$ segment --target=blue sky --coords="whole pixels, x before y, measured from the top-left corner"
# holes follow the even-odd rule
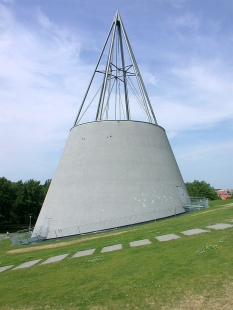
[[[206,181],[216,188],[233,188],[233,25],[233,0],[114,0],[34,0],[6,1],[0,0],[0,149],[0,175],[13,181],[35,179],[42,181],[52,178],[69,132],[72,126],[116,10],[119,10],[151,101],[159,125],[165,128],[185,182],[191,182],[195,179]]]

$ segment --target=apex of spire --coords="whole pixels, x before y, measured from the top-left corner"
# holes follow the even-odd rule
[[[120,21],[120,14],[118,9],[115,14],[113,22],[118,21]]]

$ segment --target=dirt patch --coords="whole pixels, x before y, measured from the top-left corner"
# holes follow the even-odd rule
[[[6,252],[8,254],[14,254],[30,252],[42,250],[47,249],[62,247],[82,242],[96,239],[105,238],[111,236],[121,235],[122,234],[138,230],[139,229],[135,229],[133,230],[129,230],[125,231],[117,232],[110,234],[84,238],[74,240],[70,241],[63,242],[46,245],[31,247],[24,248],[20,249],[11,250]]]

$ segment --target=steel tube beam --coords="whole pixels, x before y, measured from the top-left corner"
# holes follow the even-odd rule
[[[128,92],[126,79],[125,68],[124,54],[123,49],[122,37],[121,33],[120,22],[118,18],[118,24],[117,22],[119,38],[120,43],[121,57],[122,65],[123,75],[124,87],[125,99],[126,111],[127,119],[130,120],[130,114],[129,105]],[[119,17],[119,12],[118,15]]]
[[[110,62],[112,55],[114,41],[116,29],[116,25],[117,15],[116,13],[113,24],[112,37],[109,51],[108,58],[105,71],[103,83],[101,91],[99,103],[97,112],[96,116],[96,120],[101,120],[104,101],[106,90],[107,81],[109,72],[109,68]]]
[[[89,84],[87,90],[85,94],[82,102],[78,113],[74,123],[74,127],[75,126],[77,122],[79,117],[85,101],[91,85],[93,80],[98,67],[104,51],[108,41],[110,34],[111,34],[114,23],[114,20],[111,26],[108,34],[103,47],[96,66],[93,74]]]

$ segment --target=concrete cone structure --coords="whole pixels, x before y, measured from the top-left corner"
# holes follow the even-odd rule
[[[60,160],[34,229],[34,235],[39,235],[49,239],[92,232],[140,223],[167,217],[184,212],[184,206],[191,203],[177,164],[164,129],[158,125],[128,39],[118,11],[115,16],[99,59],[88,87],[73,127],[71,130]],[[81,123],[81,120],[90,106],[96,99],[98,107],[95,120]],[[92,99],[88,98],[97,75],[102,77],[101,86]],[[134,111],[138,111],[136,107],[137,102],[147,120],[138,116],[132,116]],[[105,63],[105,68],[101,70],[104,53],[106,47],[110,48]],[[128,59],[124,51],[128,51]],[[136,100],[132,98],[136,95]]]

